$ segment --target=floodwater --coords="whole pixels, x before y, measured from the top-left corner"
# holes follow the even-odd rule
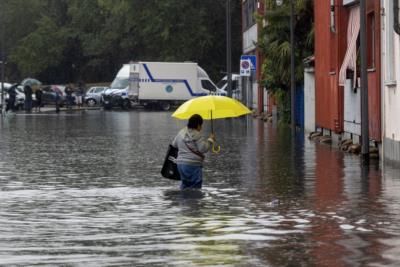
[[[160,177],[160,170],[168,144],[184,123],[171,118],[169,112],[113,112],[92,111],[80,113],[9,115],[0,122],[0,266],[287,266],[400,266],[400,172],[389,167],[385,168],[374,162],[367,168],[361,166],[359,157],[340,152],[334,147],[314,143],[299,133],[292,142],[289,130],[264,123],[252,118],[221,120],[215,122],[216,135],[221,146],[221,153],[207,155],[204,171],[204,188],[199,192],[179,192],[179,182]],[[210,129],[207,123],[203,131]]]

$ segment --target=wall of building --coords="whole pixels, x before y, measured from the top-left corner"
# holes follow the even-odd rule
[[[315,98],[315,75],[314,68],[306,68],[304,74],[304,129],[306,133],[310,133],[315,131],[316,127],[315,122],[315,103],[316,105]]]
[[[330,20],[330,9],[331,11],[330,1],[314,1],[315,31],[315,84],[316,106],[316,127],[327,129],[340,134],[343,130],[343,90],[340,89],[338,83],[339,70],[346,51],[346,38],[347,28],[348,10],[342,6],[342,2],[339,0],[335,2],[335,32],[330,30],[331,21]]]
[[[393,13],[389,11],[393,10],[393,4],[392,0],[383,0],[383,7],[385,11],[382,16],[383,23],[382,40],[382,56],[383,76],[382,74],[383,104],[383,151],[384,159],[390,162],[396,163],[396,165],[400,165],[400,124],[399,120],[400,112],[400,36],[393,31]]]
[[[331,11],[331,1],[314,1],[315,23],[315,66],[316,100],[316,126],[334,133],[345,136],[347,130],[351,133],[358,132],[353,121],[345,117],[345,104],[349,113],[348,108],[353,107],[351,101],[355,100],[356,105],[359,101],[359,93],[352,93],[345,87],[339,85],[339,73],[347,48],[347,32],[350,10],[354,4],[359,4],[355,1],[350,1],[334,0],[334,7],[333,18]],[[381,113],[381,45],[380,0],[367,0],[367,50],[368,72],[368,81],[369,139],[381,142]],[[357,75],[359,77],[360,66],[357,66]],[[351,5],[343,5],[346,3]]]

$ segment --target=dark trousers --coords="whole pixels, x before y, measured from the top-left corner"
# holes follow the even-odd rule
[[[10,110],[13,111],[15,111],[15,97],[9,97],[6,108],[6,112]]]
[[[26,98],[25,101],[25,109],[28,113],[29,112],[32,110],[32,99],[30,98]]]

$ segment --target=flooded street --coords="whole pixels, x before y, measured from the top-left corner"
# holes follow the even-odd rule
[[[6,117],[0,123],[0,266],[340,266],[400,266],[400,172],[393,168],[385,168],[374,162],[367,168],[362,168],[359,157],[343,153],[334,147],[314,143],[300,134],[291,142],[290,130],[276,127],[251,118],[219,120],[215,123],[216,136],[221,146],[221,153],[207,155],[204,171],[203,191],[182,194],[179,190],[179,183],[161,177],[160,171],[168,144],[185,122],[171,119],[171,113],[138,111],[128,112],[87,111],[79,113],[17,115]],[[206,123],[204,129],[207,133],[210,126]]]

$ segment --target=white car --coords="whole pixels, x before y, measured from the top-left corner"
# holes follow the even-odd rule
[[[109,89],[108,87],[96,86],[95,87],[91,87],[86,93],[84,98],[84,102],[89,106],[94,106],[99,104],[102,103],[102,96],[107,89]]]
[[[16,91],[16,93],[15,106],[16,110],[22,110],[24,107],[25,98],[25,94],[22,92],[18,86],[15,91]],[[9,97],[7,90],[13,85],[9,83],[4,83],[5,94],[4,95],[5,102],[7,102]],[[1,83],[0,85],[0,100],[1,98]],[[0,105],[1,107],[1,102]]]

